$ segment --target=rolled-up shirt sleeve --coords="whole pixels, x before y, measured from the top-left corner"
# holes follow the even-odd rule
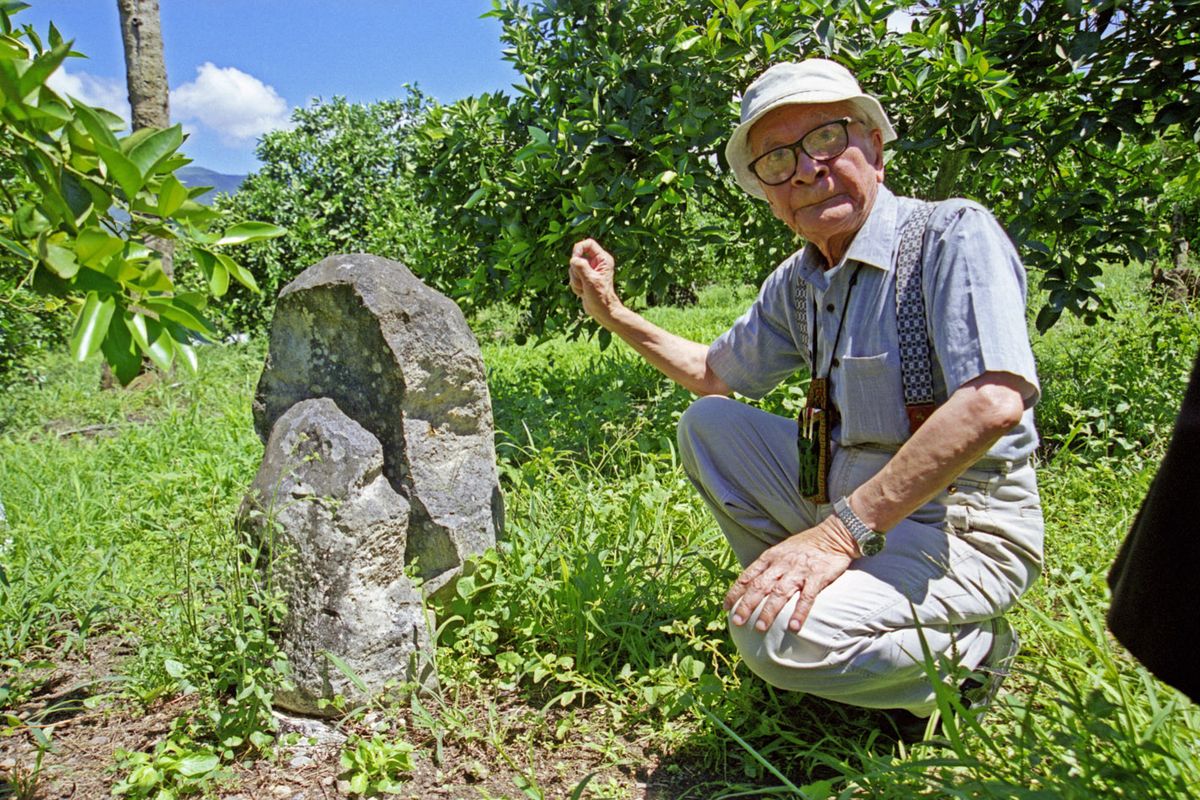
[[[760,399],[798,369],[807,367],[805,355],[798,350],[792,329],[797,323],[793,307],[792,272],[789,261],[777,268],[764,283],[756,301],[729,329],[712,343],[707,354],[708,365],[732,390],[753,399]]]
[[[1020,377],[1024,383],[1022,393],[1026,409],[1034,407],[1041,393],[1026,323],[1026,274],[1014,246],[995,218],[984,208],[970,201],[959,201],[934,216],[923,279],[926,297],[931,306],[927,313],[930,337],[945,380],[947,396],[969,381],[989,372],[1006,372]]]

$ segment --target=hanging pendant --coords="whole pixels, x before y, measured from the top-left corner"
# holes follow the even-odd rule
[[[827,480],[830,461],[830,431],[832,423],[832,409],[829,401],[828,380],[824,378],[812,378],[805,406],[800,412],[798,419],[798,436],[797,440],[799,460],[798,488],[801,495],[815,504],[829,503]]]

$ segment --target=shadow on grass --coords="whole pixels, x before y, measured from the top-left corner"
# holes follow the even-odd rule
[[[683,747],[657,755],[657,767],[646,775],[646,798],[653,800],[716,800],[720,798],[827,797],[861,755],[889,757],[902,739],[887,713],[849,706],[798,693],[780,692],[751,681],[742,697],[729,697],[725,711],[698,711],[710,721],[704,733],[689,740]],[[725,725],[743,741],[739,743],[719,726]]]
[[[619,437],[630,437],[641,452],[660,453],[672,450],[676,420],[692,401],[691,393],[670,381],[637,357],[613,349],[581,358],[561,358],[547,352],[539,369],[492,368],[488,376],[501,458],[520,460],[517,449],[539,450],[548,447],[557,451],[574,453],[586,460]]]

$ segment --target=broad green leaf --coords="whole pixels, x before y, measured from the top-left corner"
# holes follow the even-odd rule
[[[99,267],[104,261],[122,250],[125,244],[123,240],[110,235],[97,226],[89,226],[81,231],[76,240],[75,249],[76,256],[81,264],[93,267]]]
[[[153,262],[144,270],[138,270],[137,265],[126,262],[127,269],[123,270],[119,277],[122,282],[135,285],[145,292],[170,292],[174,287],[173,282],[164,272],[161,261]]]
[[[128,326],[135,342],[144,354],[148,357],[163,371],[167,371],[170,367],[174,357],[174,344],[171,337],[157,320],[151,319],[142,314],[133,313],[128,320]]]
[[[143,301],[143,305],[157,314],[163,319],[175,322],[191,330],[211,336],[216,336],[216,329],[202,315],[199,310],[176,297],[175,298],[149,299]]]
[[[172,336],[176,353],[187,369],[194,375],[198,369],[198,359],[195,348],[192,342],[192,338],[187,330],[173,322],[166,325]],[[254,687],[248,685],[243,691],[247,697]]]
[[[102,345],[102,353],[121,385],[126,385],[141,373],[142,358],[132,338],[128,324],[129,311],[119,307],[120,314],[117,324],[110,324]]]
[[[20,94],[23,98],[46,82],[47,78],[59,68],[71,51],[71,42],[62,42],[34,60],[33,64],[24,72],[20,79]]]
[[[193,778],[213,772],[219,767],[220,761],[216,754],[193,754],[180,759],[177,768],[180,774],[185,777]]]
[[[143,177],[136,165],[119,150],[108,146],[97,144],[98,152],[105,164],[111,177],[115,179],[125,193],[127,200],[132,201],[143,186]]]
[[[121,138],[119,142],[121,152],[128,157],[134,148],[149,138],[158,133],[160,129],[154,128],[141,128]]]
[[[115,301],[111,296],[101,299],[97,292],[89,292],[78,315],[70,339],[71,351],[76,360],[82,361],[99,351],[116,307]]]
[[[50,269],[61,278],[69,279],[75,276],[80,267],[76,257],[76,253],[65,247],[53,244],[47,244],[45,248],[46,252],[43,260]]]
[[[181,126],[177,124],[169,128],[155,131],[140,142],[128,152],[128,158],[139,171],[143,180],[153,173],[156,166],[177,150],[182,143],[183,138]]]
[[[229,272],[221,263],[214,263],[209,272],[209,287],[212,295],[219,298],[224,296],[228,289],[230,278]]]
[[[222,237],[216,241],[214,245],[232,245],[271,239],[284,235],[286,230],[276,225],[268,223],[251,221],[236,224],[227,229]]]
[[[70,285],[76,292],[84,292],[95,291],[104,294],[120,294],[124,288],[114,279],[105,273],[85,267],[76,274]],[[113,259],[120,261],[120,256],[114,256]]]
[[[230,277],[229,271],[219,260],[216,254],[201,247],[197,247],[192,250],[197,262],[208,281],[211,293],[217,297],[222,297],[228,289]]]
[[[24,119],[24,114],[22,109],[19,78],[14,60],[0,59],[0,99],[7,101],[12,100],[11,104],[6,102],[6,111],[18,119]]]
[[[60,192],[68,207],[74,215],[74,222],[77,224],[85,218],[91,211],[94,205],[92,196],[76,176],[65,170],[62,172]]]
[[[91,136],[96,147],[103,146],[119,151],[119,144],[107,122],[95,109],[71,97],[73,106],[83,126]]]
[[[0,37],[0,59],[8,60],[17,59],[25,59],[28,55],[26,50],[8,37]]]
[[[256,293],[260,290],[252,274],[246,268],[242,266],[229,256],[223,253],[216,253],[215,256],[219,265],[223,266],[233,278],[248,289]]]
[[[171,173],[163,179],[158,195],[157,212],[160,216],[166,217],[170,216],[183,205],[188,198],[188,189]]]

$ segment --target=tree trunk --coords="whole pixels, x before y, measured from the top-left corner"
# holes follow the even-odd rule
[[[1172,243],[1174,267],[1178,269],[1186,268],[1188,264],[1188,255],[1189,243],[1185,233],[1185,222],[1183,210],[1180,204],[1176,204],[1173,210],[1172,221],[1172,230],[1173,236]]]
[[[169,126],[169,97],[160,22],[158,0],[117,0],[119,12],[126,67],[128,95],[132,113],[132,126],[134,131],[146,127],[165,128]]]
[[[127,87],[133,131],[149,127],[162,129],[170,126],[169,107],[169,93],[162,40],[158,0],[117,0],[126,66]],[[160,254],[164,274],[173,281],[173,241],[149,236],[144,244]],[[106,361],[102,363],[100,384],[102,389],[113,389],[116,384],[110,365]],[[143,357],[142,375],[154,374],[152,365]]]
[[[134,131],[147,127],[164,128],[170,127],[168,83],[165,64],[158,0],[117,0],[126,65],[127,87],[132,116],[132,127]],[[152,239],[146,245],[161,253],[163,272],[173,280],[173,244],[170,240]]]

